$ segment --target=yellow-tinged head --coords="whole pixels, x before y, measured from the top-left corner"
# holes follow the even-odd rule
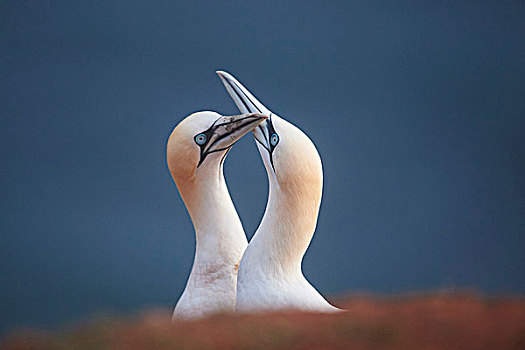
[[[323,176],[321,159],[314,145],[308,137],[298,128],[292,124],[272,113],[271,117],[258,126],[253,132],[260,153],[269,176],[275,180],[282,191],[291,191],[293,194],[298,192],[303,193],[320,194],[322,187]]]
[[[293,253],[280,252],[280,257],[289,256],[302,257],[309,243],[315,228],[322,195],[323,177],[322,163],[316,148],[308,136],[297,127],[273,113],[258,100],[254,95],[232,76],[228,72],[218,71],[217,73],[236,105],[242,113],[259,112],[270,117],[253,130],[259,152],[266,168],[270,185],[268,202],[265,214],[257,232],[270,232],[265,237],[272,237],[274,243],[281,238],[273,237],[281,235],[284,240],[283,246],[290,246],[290,238],[295,237],[300,243],[296,242],[291,246],[300,247]],[[291,232],[301,232],[295,235]]]
[[[223,116],[215,112],[205,111],[195,113],[182,120],[174,129],[169,138],[167,146],[167,163],[172,176],[180,191],[182,183],[183,184],[215,175],[219,172],[223,161],[227,153],[236,141],[267,118],[263,114],[254,113],[232,116]]]

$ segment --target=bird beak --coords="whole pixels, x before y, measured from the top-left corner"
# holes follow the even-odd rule
[[[222,71],[215,72],[218,74],[226,89],[237,106],[242,113],[261,113],[269,116],[273,113],[268,109],[259,101],[240,83],[231,75],[229,73]]]
[[[271,124],[271,117],[273,113],[267,108],[256,98],[237,80],[229,73],[222,71],[216,71],[229,94],[234,101],[238,108],[243,113],[261,113],[267,115],[270,119],[266,122],[262,122],[257,128],[253,129],[255,140],[265,148],[269,152],[271,158],[270,143],[271,130],[273,127]]]
[[[204,133],[207,134],[208,140],[201,148],[201,157],[198,165],[201,165],[207,155],[216,152],[228,150],[232,147],[234,143],[247,133],[252,130],[268,118],[267,116],[259,113],[250,113],[248,114],[244,114],[232,116],[224,116],[216,120],[216,122]]]

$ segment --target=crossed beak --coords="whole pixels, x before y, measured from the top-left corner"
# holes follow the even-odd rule
[[[259,113],[250,113],[232,116],[224,116],[216,120],[214,124],[209,129],[203,133],[206,137],[206,142],[201,147],[201,157],[198,165],[202,164],[207,155],[213,153],[230,149],[236,141],[263,122],[268,118],[267,116]]]
[[[273,149],[270,140],[275,130],[274,130],[271,117],[275,115],[258,100],[239,82],[229,73],[222,71],[216,71],[229,94],[239,109],[243,113],[262,113],[268,116],[268,120],[263,122],[253,129],[255,139],[268,153],[273,168],[273,160],[272,155]]]

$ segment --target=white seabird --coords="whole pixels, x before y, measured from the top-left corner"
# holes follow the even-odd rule
[[[328,312],[340,310],[326,302],[324,298],[304,277],[301,267],[302,260],[315,231],[322,194],[323,176],[321,159],[313,143],[300,129],[270,111],[255,98],[247,89],[228,73],[221,71],[217,72],[230,95],[242,113],[259,112],[270,117],[253,130],[256,143],[267,172],[269,183],[269,195],[265,212],[260,224],[241,260],[238,277],[236,309],[240,311],[255,311],[285,309],[294,309],[319,312]]]
[[[228,152],[235,142],[267,118],[260,114],[249,114],[233,116],[222,116],[214,112],[206,111],[192,114],[178,124],[170,135],[167,145],[167,161],[169,169],[192,220],[196,238],[196,250],[192,269],[184,291],[175,308],[173,317],[198,317],[221,311],[235,311],[237,271],[240,259],[247,245],[247,240],[242,225],[228,191],[223,172],[223,162]]]

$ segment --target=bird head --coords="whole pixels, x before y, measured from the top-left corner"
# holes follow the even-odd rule
[[[266,116],[258,113],[253,113],[231,116],[223,116],[215,112],[204,111],[195,113],[187,117],[176,126],[170,136],[167,145],[167,163],[172,176],[179,189],[181,184],[201,179],[218,174],[222,166],[225,157],[235,142],[266,119]]]
[[[321,160],[316,148],[308,136],[297,127],[269,110],[259,101],[240,83],[228,73],[219,70],[217,73],[237,106],[242,113],[262,113],[270,117],[256,127],[253,132],[261,157],[265,165],[270,181],[276,182],[281,190],[289,190],[293,193],[298,194],[309,192],[320,193],[323,177]]]

